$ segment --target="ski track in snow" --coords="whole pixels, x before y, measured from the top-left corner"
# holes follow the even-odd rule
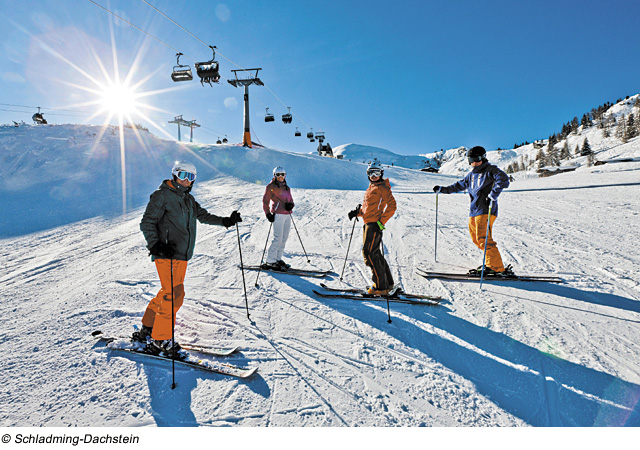
[[[118,335],[130,333],[160,286],[138,227],[143,210],[139,207],[118,218],[95,218],[1,241],[0,260],[5,268],[0,283],[5,299],[0,308],[5,323],[0,333],[1,371],[6,390],[0,394],[0,423],[4,426],[138,426],[142,425],[261,426],[462,426],[639,425],[640,371],[640,257],[633,233],[640,209],[639,171],[619,167],[602,171],[569,173],[552,178],[519,180],[501,197],[494,235],[506,264],[513,264],[517,273],[558,274],[566,280],[563,284],[486,281],[481,291],[477,283],[424,279],[415,273],[416,268],[462,272],[481,263],[481,252],[471,244],[467,229],[468,195],[439,196],[438,262],[434,261],[435,196],[429,192],[432,184],[451,182],[454,178],[389,168],[398,210],[384,234],[384,250],[396,281],[408,292],[443,296],[442,305],[434,307],[391,304],[392,323],[387,323],[387,303],[315,298],[311,291],[321,283],[362,287],[371,281],[361,257],[362,221],[354,227],[345,214],[362,201],[363,190],[292,188],[295,201],[294,221],[312,264],[308,264],[293,226],[284,256],[295,266],[331,270],[338,274],[323,280],[265,273],[245,272],[250,321],[247,317],[236,229],[198,225],[198,242],[186,275],[186,300],[175,322],[179,342],[242,347],[225,361],[242,366],[260,365],[254,378],[243,380],[176,367],[177,390],[170,390],[172,366],[140,356],[112,353],[89,337],[95,329]],[[225,215],[238,208],[245,220],[238,226],[244,264],[258,264],[270,229],[260,205],[264,187],[232,178],[199,181],[196,199],[212,213]],[[287,172],[304,170],[296,155],[287,155]],[[346,255],[351,229],[354,239]],[[344,264],[344,284],[338,281]]]

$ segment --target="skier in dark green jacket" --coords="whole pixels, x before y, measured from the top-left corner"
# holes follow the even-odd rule
[[[179,344],[171,337],[176,314],[182,304],[185,295],[184,282],[188,261],[193,255],[196,237],[196,220],[202,223],[212,225],[222,225],[228,228],[242,221],[239,211],[235,211],[228,217],[220,217],[209,213],[199,205],[190,192],[196,177],[196,169],[193,164],[182,161],[176,161],[172,169],[173,179],[164,181],[151,197],[141,221],[140,228],[144,235],[152,259],[155,263],[161,282],[161,288],[156,297],[151,300],[142,319],[142,329],[134,334],[134,339],[147,343],[147,348],[155,354],[163,352],[167,355],[177,354],[180,349]]]

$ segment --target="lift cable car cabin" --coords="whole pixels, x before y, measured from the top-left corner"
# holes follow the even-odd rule
[[[291,107],[288,107],[289,112],[283,115],[282,118],[283,123],[287,124],[292,123],[292,116],[290,112]]]
[[[313,141],[311,142],[315,142],[312,140],[314,137],[314,135],[311,127],[311,131],[308,132],[306,136],[307,136],[307,138],[311,140]]]
[[[219,68],[219,63],[215,59],[215,46],[210,45],[209,48],[211,48],[213,52],[213,57],[210,61],[197,63],[195,65],[197,73],[203,86],[205,82],[212,86],[211,82],[212,83],[218,83],[220,79]]]
[[[298,129],[298,127],[296,127],[295,135],[296,137],[300,137],[301,136],[301,132]]]
[[[186,65],[180,65],[179,59],[183,54],[179,52],[176,54],[177,60],[177,65],[173,67],[173,71],[172,72],[171,77],[174,82],[189,81],[193,79],[192,72],[190,66]]]
[[[33,114],[32,119],[35,124],[47,124],[47,122],[40,110],[42,108],[38,107],[38,112]]]
[[[274,122],[275,118],[274,119],[274,115],[269,113],[269,108],[266,108],[265,121],[266,122]]]

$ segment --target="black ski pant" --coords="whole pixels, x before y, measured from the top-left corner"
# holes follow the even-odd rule
[[[362,252],[366,266],[370,268],[372,272],[373,288],[379,290],[391,289],[394,284],[393,278],[388,264],[384,257],[382,250],[382,239],[383,233],[376,222],[364,224],[363,237],[363,248]]]

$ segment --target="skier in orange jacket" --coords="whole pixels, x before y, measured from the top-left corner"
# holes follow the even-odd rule
[[[369,165],[367,172],[370,184],[365,194],[362,207],[357,208],[347,214],[350,220],[356,217],[362,217],[364,222],[363,241],[363,248],[362,252],[365,263],[372,271],[373,286],[368,289],[369,294],[381,296],[389,293],[394,284],[393,278],[388,264],[384,257],[382,250],[382,238],[384,226],[396,211],[396,202],[391,192],[389,180],[382,178],[384,172],[379,163],[375,162]]]

